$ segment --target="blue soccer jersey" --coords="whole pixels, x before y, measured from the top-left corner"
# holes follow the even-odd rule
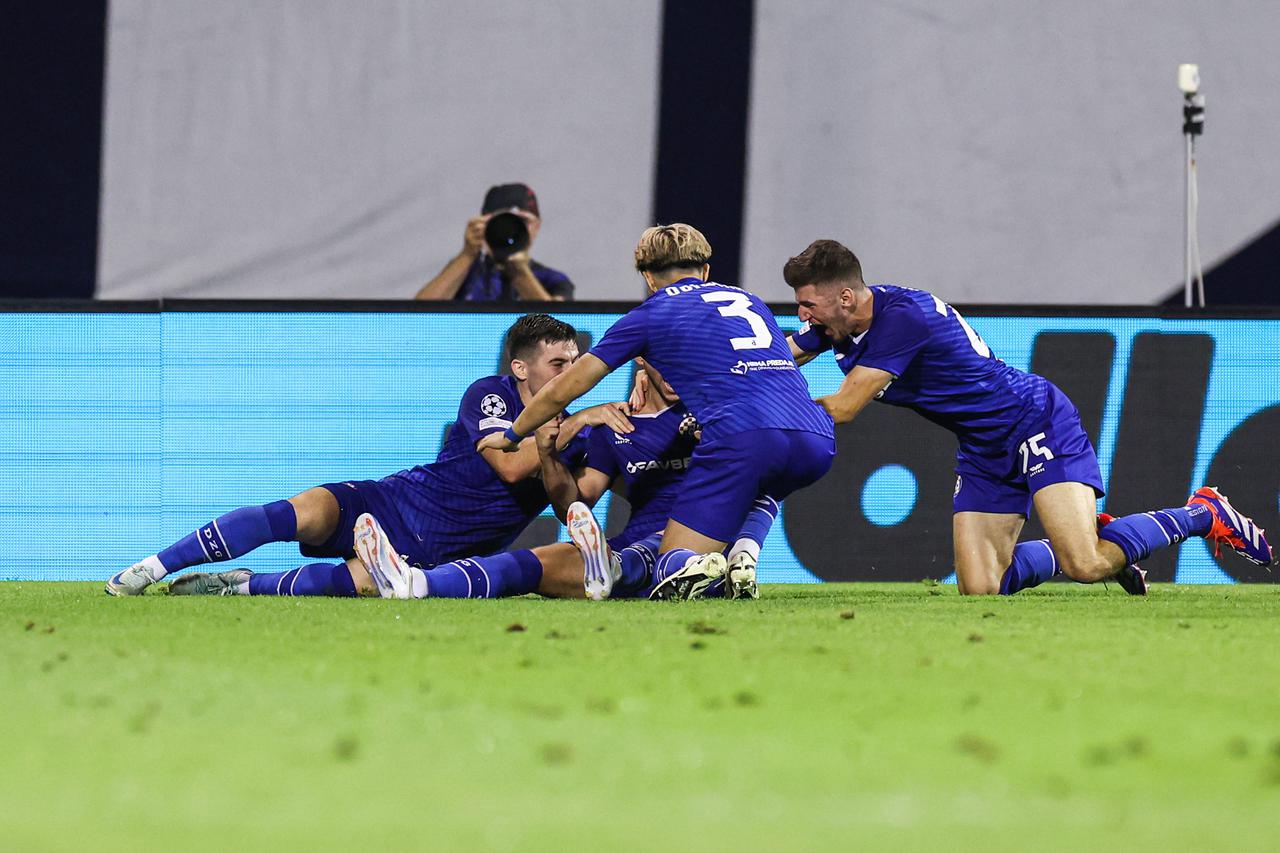
[[[961,449],[985,455],[1006,454],[1011,441],[1021,441],[1025,424],[1043,415],[1052,387],[1045,378],[1013,368],[998,359],[965,320],[950,306],[929,292],[890,285],[873,286],[872,324],[864,333],[831,343],[824,335],[818,352],[832,347],[840,367],[846,374],[859,365],[883,370],[895,377],[877,399],[890,404],[910,408],[957,435]]]
[[[621,435],[603,427],[593,429],[587,441],[585,465],[609,476],[611,482],[620,476],[626,485],[631,514],[625,530],[611,541],[629,544],[664,528],[690,461],[696,442],[697,421],[681,402],[658,413],[629,415],[635,428],[632,433]]]
[[[507,429],[523,409],[514,376],[491,376],[474,382],[463,395],[457,418],[435,462],[394,474],[378,482],[391,492],[406,525],[420,542],[432,543],[433,563],[478,554],[489,554],[507,547],[533,518],[550,503],[541,480],[532,478],[505,484],[475,447],[482,436]],[[571,468],[581,463],[588,434],[580,434],[560,455]]]
[[[590,351],[613,370],[635,356],[643,356],[662,373],[703,427],[705,441],[712,441],[756,429],[778,429],[811,432],[830,438],[834,436],[833,424],[826,412],[811,399],[806,380],[797,369],[786,340],[768,307],[757,297],[739,288],[688,278],[657,291],[613,325]]]

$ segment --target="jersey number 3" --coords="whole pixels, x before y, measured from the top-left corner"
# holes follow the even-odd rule
[[[723,302],[728,304],[718,307],[720,316],[741,318],[750,325],[751,336],[731,337],[729,342],[734,350],[755,349],[765,349],[771,345],[773,338],[764,319],[752,310],[750,299],[744,294],[720,291],[701,295],[703,300],[709,302]]]

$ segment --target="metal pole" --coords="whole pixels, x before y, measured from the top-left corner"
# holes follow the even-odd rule
[[[1192,268],[1193,217],[1192,168],[1194,153],[1194,146],[1193,135],[1189,132],[1184,134],[1186,158],[1184,166],[1184,184],[1185,196],[1184,219],[1184,267],[1185,307],[1191,307],[1193,303],[1192,279],[1193,275]]]

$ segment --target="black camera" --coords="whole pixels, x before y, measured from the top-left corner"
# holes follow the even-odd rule
[[[528,248],[530,239],[528,227],[521,215],[510,212],[495,213],[485,224],[484,238],[496,262],[502,263],[515,254]]]

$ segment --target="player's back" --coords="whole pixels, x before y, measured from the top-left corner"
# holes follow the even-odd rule
[[[591,351],[614,369],[632,356],[643,355],[661,372],[702,425],[704,442],[747,431],[767,428],[805,431],[833,437],[833,424],[824,410],[812,401],[806,380],[796,367],[783,333],[770,310],[757,296],[735,287],[688,277],[658,291],[612,327]]]
[[[1000,451],[1023,419],[1031,417],[1045,405],[1050,385],[1044,378],[1014,368],[1001,361],[956,310],[928,291],[890,285],[872,285],[873,317],[870,328],[863,334],[833,344],[841,369],[847,373],[858,364],[883,369],[897,376],[878,398],[883,402],[911,408],[957,434],[963,446],[976,451]]]

